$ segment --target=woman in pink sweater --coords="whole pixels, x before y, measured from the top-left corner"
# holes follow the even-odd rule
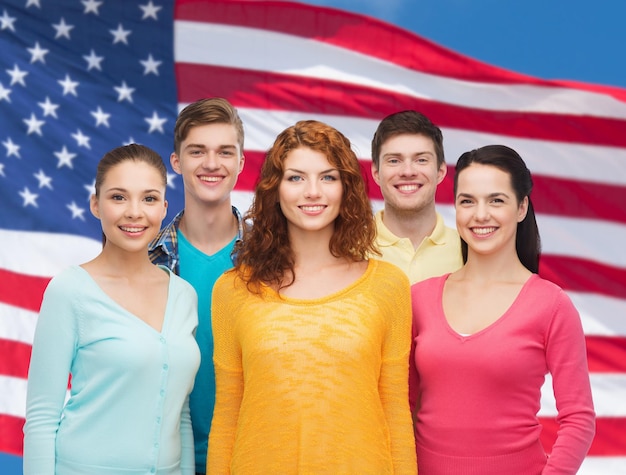
[[[464,153],[457,162],[454,186],[457,229],[462,239],[463,267],[456,272],[424,281],[412,286],[413,332],[410,377],[410,403],[415,415],[418,467],[421,475],[576,474],[589,448],[596,429],[586,356],[585,340],[579,316],[571,301],[560,287],[537,276],[540,247],[539,235],[531,200],[532,178],[521,157],[512,149],[498,144]],[[540,408],[541,388],[547,373],[551,374],[560,428],[550,455],[546,455],[539,438],[542,427],[536,416]]]

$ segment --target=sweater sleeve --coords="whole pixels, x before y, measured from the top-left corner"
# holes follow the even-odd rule
[[[231,271],[220,277],[213,288],[212,307],[212,321],[214,340],[214,358],[216,385],[216,399],[208,445],[207,474],[223,474],[230,473],[230,469],[239,413],[243,394],[243,375],[240,346],[235,337],[235,323],[238,305],[242,298],[242,292],[247,292],[245,284],[241,284],[245,288],[234,289],[235,273]]]
[[[51,475],[55,473],[55,456],[56,434],[60,424],[68,386],[68,379],[78,343],[78,331],[76,309],[73,303],[76,289],[68,287],[67,281],[52,279],[45,292],[35,331],[28,377],[24,447],[24,475]]]
[[[408,377],[411,325],[410,288],[408,280],[404,274],[394,268],[386,285],[376,282],[379,287],[375,290],[386,303],[381,303],[388,325],[387,332],[384,341],[381,373],[379,383],[380,396],[390,432],[392,457],[394,466],[394,474],[415,474],[417,470],[415,444],[408,401]]]
[[[195,457],[193,433],[192,429],[189,405],[189,396],[187,396],[181,412],[180,432],[181,436],[181,473],[184,475],[191,475],[195,474]]]
[[[557,437],[543,475],[569,474],[576,473],[588,451],[595,433],[595,416],[589,378],[584,334],[578,313],[569,298],[560,289],[555,305],[554,317],[548,330],[546,345],[546,359],[553,382],[553,388],[558,413],[557,420],[559,427]]]

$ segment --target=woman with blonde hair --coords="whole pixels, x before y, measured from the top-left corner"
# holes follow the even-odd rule
[[[253,223],[239,250],[238,265],[215,283],[213,298],[214,357],[217,389],[215,412],[209,440],[208,473],[416,473],[414,442],[408,403],[408,356],[410,345],[410,296],[408,278],[393,265],[365,257],[374,251],[375,226],[359,163],[347,140],[339,131],[318,121],[301,121],[283,131],[267,154],[248,217]]]

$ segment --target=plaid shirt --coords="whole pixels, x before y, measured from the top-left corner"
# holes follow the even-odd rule
[[[181,210],[166,227],[164,227],[150,244],[148,249],[150,259],[154,264],[158,264],[166,266],[179,276],[179,258],[177,232],[179,228],[180,221],[185,211]],[[237,242],[242,240],[244,229],[244,222],[241,214],[236,207],[232,206],[233,215],[237,218],[238,224]],[[234,266],[237,256],[234,250],[231,256]]]

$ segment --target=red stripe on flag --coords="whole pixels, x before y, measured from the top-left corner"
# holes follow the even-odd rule
[[[208,2],[201,0],[176,0],[175,19],[199,22],[225,24],[265,30],[321,41],[348,49],[403,66],[407,68],[441,76],[504,84],[521,83],[543,85],[556,83],[499,68],[462,55],[394,25],[380,21],[374,18],[334,9],[297,3],[279,2],[258,4],[253,1],[215,0]],[[626,97],[623,90],[611,88],[616,95]],[[394,46],[381,49],[381,44]],[[578,84],[569,81],[571,87]]]
[[[586,341],[589,369],[593,373],[626,373],[626,337],[612,337],[586,336]],[[619,315],[615,318],[621,318]]]
[[[2,375],[26,379],[28,375],[28,370],[30,362],[31,352],[32,346],[29,344],[12,340],[0,339],[0,355],[4,355],[0,359],[0,374]]]
[[[566,290],[600,294],[622,299],[626,296],[626,269],[614,267],[580,258],[543,254],[540,259],[539,274],[546,279],[553,282]],[[615,318],[625,318],[621,314]]]
[[[269,110],[280,110],[341,115],[379,120],[391,113],[408,109],[420,110],[439,126],[516,137],[584,144],[626,147],[625,120],[596,117],[522,111],[499,111],[465,107],[414,97],[389,91],[332,80],[277,73],[199,64],[176,63],[176,71],[179,85],[178,98],[181,103],[193,102],[200,97],[211,96],[225,97],[237,107],[248,107]]]
[[[0,268],[0,302],[33,311],[38,312],[40,307],[43,294],[50,278],[46,278],[26,275],[13,272]]]
[[[0,452],[12,454],[17,456],[21,456],[23,451],[23,427],[25,420],[23,419],[0,413]]]
[[[588,454],[590,456],[624,456],[624,449],[626,446],[626,418],[597,417],[596,422],[596,434]],[[542,442],[547,451],[549,452],[554,443],[559,426],[555,418],[539,418],[544,429],[541,435]]]
[[[219,23],[267,30],[321,41],[400,65],[406,68],[440,76],[498,84],[520,84],[570,88],[606,94],[626,103],[626,89],[616,87],[561,80],[544,80],[497,67],[460,54],[394,25],[373,18],[344,11],[316,6],[283,2],[255,4],[255,0],[213,0],[209,2],[202,0],[176,0],[175,19],[198,22]],[[389,48],[380,48],[381,44],[394,46]]]

